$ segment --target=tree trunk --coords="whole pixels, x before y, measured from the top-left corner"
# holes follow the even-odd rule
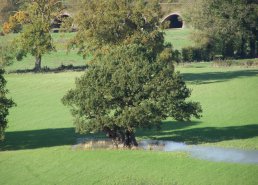
[[[36,71],[40,71],[41,69],[41,55],[39,55],[38,57],[37,55],[35,62],[35,66],[34,70]]]
[[[138,144],[135,137],[134,133],[132,133],[131,138],[133,146],[137,147],[138,145]]]
[[[124,146],[125,147],[131,148],[132,146],[137,147],[138,145],[137,141],[136,141],[134,133],[127,130],[125,133],[125,137]]]
[[[246,39],[242,37],[241,41],[241,45],[240,50],[238,53],[240,58],[246,58],[246,46],[245,48],[246,43]]]
[[[119,143],[120,144],[123,144],[123,147],[127,148],[136,147],[138,146],[138,144],[135,138],[134,132],[127,131],[129,130],[124,131],[120,129],[116,129],[112,130],[110,128],[106,127],[105,129],[104,127],[104,132],[106,133],[107,137],[111,138],[113,142],[114,147],[118,148]]]
[[[232,42],[228,42],[226,43],[225,43],[223,56],[225,59],[229,58],[234,57],[234,52],[233,43]]]
[[[250,41],[250,56],[251,58],[255,58],[257,55],[257,50],[258,48],[256,46],[256,42],[255,38],[252,38]]]

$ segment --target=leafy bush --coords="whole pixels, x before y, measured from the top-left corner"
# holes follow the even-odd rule
[[[182,61],[185,62],[191,62],[208,61],[212,60],[213,56],[212,52],[207,48],[205,47],[187,47],[182,49]]]
[[[248,60],[245,61],[240,63],[241,66],[246,67],[258,66],[258,61]]]
[[[213,66],[216,67],[229,67],[234,65],[235,66],[247,67],[258,66],[258,61],[256,60],[235,60],[229,59],[225,60],[219,59],[217,59],[213,61]]]
[[[192,50],[188,48],[183,48],[182,51],[182,58],[183,62],[193,62],[193,59]]]
[[[59,30],[61,32],[70,32],[74,31],[75,27],[74,29],[73,22],[74,22],[73,18],[69,17],[65,17],[67,18],[62,18],[62,22],[61,26]]]
[[[14,47],[15,46],[13,46],[8,43],[3,43],[3,41],[0,45],[0,67],[2,68],[4,67],[12,64],[16,56],[16,51]]]
[[[6,94],[8,93],[8,90],[5,89],[6,81],[3,76],[4,72],[4,70],[2,69],[0,69],[0,141],[4,139],[4,133],[5,129],[7,126],[7,121],[6,117],[8,116],[9,112],[9,108],[13,107],[15,105],[11,98],[10,99],[6,98]]]
[[[229,67],[233,65],[235,63],[237,63],[232,60],[216,60],[213,62],[215,67]]]

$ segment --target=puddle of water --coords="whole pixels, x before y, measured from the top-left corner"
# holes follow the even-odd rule
[[[154,150],[170,152],[175,151],[186,151],[187,149],[187,145],[183,143],[176,142],[170,141],[150,140],[141,140],[143,141],[139,142],[139,148],[141,148],[145,150]]]
[[[195,146],[190,152],[191,156],[195,157],[196,158],[212,161],[220,162],[224,162],[243,163],[247,163],[254,164],[252,163],[258,164],[258,151],[250,151],[234,149],[229,149],[214,147],[199,147]]]
[[[236,149],[217,147],[204,146],[196,145],[187,145],[183,143],[170,141],[164,141],[148,140],[144,140],[139,143],[139,147],[142,148],[146,150],[156,150],[168,152],[179,151],[185,152],[189,153],[192,157],[205,160],[219,162],[226,162],[241,163],[258,164],[258,151],[256,150],[246,150]]]

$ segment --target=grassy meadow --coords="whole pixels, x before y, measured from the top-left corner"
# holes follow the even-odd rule
[[[46,67],[51,68],[56,68],[62,65],[65,65],[82,66],[86,64],[87,60],[83,59],[83,57],[77,54],[77,50],[70,50],[69,53],[67,49],[69,41],[75,34],[76,33],[53,33],[53,40],[56,50],[48,54],[43,55],[42,60],[42,68]],[[12,65],[8,66],[5,68],[7,72],[18,70],[22,70],[33,69],[35,64],[35,59],[32,55],[28,55],[21,61],[15,61]],[[15,38],[16,34],[10,34],[3,37],[0,37],[0,42],[11,42]]]
[[[67,48],[69,41],[75,34],[76,33],[53,33],[53,41],[56,47],[57,52],[53,52],[49,54],[45,54],[42,58],[42,67],[55,68],[59,67],[61,65],[66,65],[81,66],[86,64],[87,62],[87,58],[86,60],[81,56],[77,54],[77,50],[71,50],[67,53]],[[169,31],[165,31],[165,40],[168,42],[173,43],[173,47],[180,50],[182,48],[188,46],[193,45],[193,43],[190,39],[190,35],[191,31],[190,29],[175,29],[177,30]],[[15,61],[13,65],[7,66],[6,69],[8,71],[13,71],[18,69],[21,70],[32,69],[34,66],[34,57],[30,55],[26,56],[22,61]],[[0,42],[10,42],[15,38],[16,34],[10,34],[3,37],[0,37]]]
[[[6,140],[0,144],[0,185],[27,184],[34,184],[145,184],[206,185],[210,184],[241,185],[258,185],[258,165],[206,161],[192,158],[186,153],[178,152],[164,153],[166,152],[115,150],[71,150],[71,145],[75,144],[77,138],[82,136],[75,133],[71,116],[68,109],[61,104],[61,99],[68,89],[73,88],[75,78],[80,76],[84,72],[63,72],[61,73],[27,73],[21,74],[11,73],[4,75],[8,82],[7,87],[10,91],[9,96],[17,103],[17,107],[11,109],[9,117],[9,126],[6,131]],[[157,139],[179,141],[191,144],[199,144],[249,149],[258,149],[258,67],[246,68],[238,66],[224,67],[214,67],[212,63],[196,63],[194,64],[180,65],[176,66],[176,70],[180,71],[192,91],[191,99],[200,102],[203,108],[203,115],[201,119],[190,122],[177,122],[171,119],[165,120],[161,130],[137,130],[137,139],[144,139],[148,138]],[[65,46],[66,40],[73,35],[63,36],[57,33],[54,38],[57,45],[58,52],[43,57],[43,66],[56,67],[62,64],[84,65],[85,61],[74,51],[66,55]],[[184,47],[187,41],[180,42],[180,38],[189,35],[190,30],[173,30],[166,33],[166,41],[174,43],[175,48]],[[32,56],[23,61],[17,62],[7,68],[7,72],[11,70],[32,68],[34,62]],[[1,41],[6,38],[0,37]],[[189,45],[193,44],[188,40]]]
[[[174,29],[172,30],[165,30],[165,41],[168,42],[172,43],[174,49],[180,50],[185,47],[192,46],[194,46],[194,42],[191,39],[191,32],[194,30],[188,29]]]

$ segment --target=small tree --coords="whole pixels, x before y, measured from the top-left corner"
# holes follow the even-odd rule
[[[24,6],[24,11],[23,11],[26,16],[20,23],[22,27],[22,30],[15,42],[17,45],[19,51],[18,56],[18,60],[20,60],[29,53],[30,54],[35,57],[35,70],[38,71],[41,69],[41,60],[43,55],[50,52],[55,50],[55,49],[51,35],[51,20],[60,13],[61,9],[61,2],[57,0],[31,0],[26,2]]]
[[[6,117],[8,116],[9,112],[9,108],[13,107],[15,105],[13,101],[12,100],[7,98],[6,95],[8,92],[9,91],[5,89],[6,81],[3,76],[4,72],[4,70],[2,69],[0,69],[0,141],[4,139],[4,133],[5,129],[7,126],[7,121]]]
[[[199,103],[188,101],[185,100],[190,96],[190,91],[186,86],[179,73],[174,73],[174,67],[171,61],[170,48],[165,49],[157,55],[148,51],[146,47],[133,44],[134,45],[119,46],[110,50],[110,53],[102,57],[98,57],[82,77],[76,80],[76,87],[68,92],[63,99],[63,103],[71,107],[71,112],[75,118],[75,122],[77,132],[82,133],[96,132],[100,131],[106,133],[108,137],[112,138],[115,144],[123,143],[125,147],[137,146],[138,145],[134,135],[137,128],[146,128],[159,127],[162,121],[170,116],[178,120],[188,120],[193,116],[199,119],[201,110]]]

